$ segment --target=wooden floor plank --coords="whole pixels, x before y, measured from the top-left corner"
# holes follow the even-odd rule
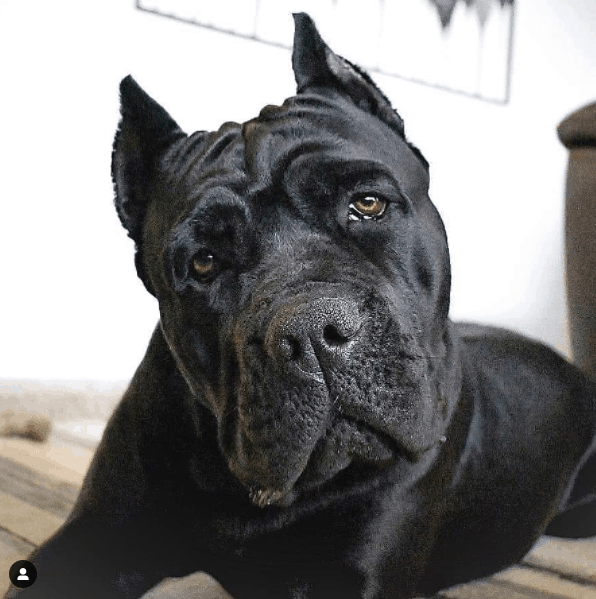
[[[0,527],[0,556],[16,553],[23,555],[28,555],[35,547],[34,545],[13,535],[8,531]]]
[[[77,485],[80,485],[88,468],[94,452],[89,449],[70,445],[62,439],[51,436],[48,442],[41,443],[15,438],[0,439],[0,455],[25,466],[33,470],[62,481]]]
[[[539,591],[529,588],[520,587],[514,584],[505,583],[501,584],[491,580],[483,580],[478,582],[464,585],[443,591],[439,592],[438,599],[570,599],[569,597],[555,593]]]
[[[596,585],[596,539],[576,540],[570,540],[550,538],[547,542],[539,545],[526,556],[524,562],[537,568],[559,573],[572,579],[585,581]]]
[[[66,518],[71,510],[79,491],[79,487],[70,483],[60,481],[41,473],[35,471],[0,455],[0,492],[4,492],[29,504],[51,513],[60,518]]]
[[[521,567],[512,567],[493,576],[494,581],[510,583],[519,588],[527,588],[542,593],[551,593],[565,597],[569,599],[596,599],[596,586],[581,584],[564,579],[554,574],[543,572],[533,569]]]
[[[28,542],[36,546],[40,544],[55,532],[63,523],[63,519],[29,504],[6,493],[0,492],[0,527]]]
[[[196,573],[189,576],[178,579],[167,579],[143,595],[142,599],[235,599],[227,593],[215,579],[204,573]]]

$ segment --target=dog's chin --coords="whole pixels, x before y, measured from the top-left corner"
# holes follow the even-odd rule
[[[261,488],[254,488],[249,493],[249,499],[256,506],[260,508],[274,508],[282,509],[313,502],[323,505],[335,497],[344,500],[349,496],[368,491],[375,486],[375,481],[381,481],[384,473],[398,462],[401,462],[400,458],[374,461],[361,459],[357,457],[344,456],[343,459],[336,460],[332,467],[328,466],[325,470],[320,470],[313,467],[308,468],[293,486],[285,492],[280,492],[273,489]]]
[[[349,486],[350,481],[357,481],[361,483],[364,479],[378,476],[381,472],[405,457],[397,444],[385,434],[364,423],[342,417],[336,419],[329,428],[326,435],[316,444],[303,470],[291,487],[282,490],[266,486],[253,485],[248,488],[248,498],[255,505],[262,508],[273,506],[281,508],[290,506],[303,499],[321,491],[329,491],[343,487]]]

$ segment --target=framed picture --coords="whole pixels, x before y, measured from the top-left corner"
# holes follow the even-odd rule
[[[259,41],[290,48],[293,29],[292,12],[306,11],[314,19],[325,40],[341,54],[345,53],[365,69],[497,103],[506,103],[509,98],[515,0],[219,0],[215,2],[204,0],[136,0],[138,9]]]

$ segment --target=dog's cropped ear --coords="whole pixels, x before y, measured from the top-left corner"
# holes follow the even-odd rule
[[[185,136],[171,116],[141,88],[131,76],[127,76],[120,84],[121,119],[114,143],[112,157],[112,175],[116,196],[115,201],[119,218],[133,240],[139,245],[142,234],[143,222],[148,202],[149,188],[157,161],[174,141]]]
[[[313,88],[332,88],[345,94],[362,109],[376,116],[404,137],[404,127],[403,120],[392,107],[388,99],[378,88],[369,76],[357,66],[333,52],[322,39],[312,19],[305,13],[294,13],[295,29],[292,63],[299,94]]]

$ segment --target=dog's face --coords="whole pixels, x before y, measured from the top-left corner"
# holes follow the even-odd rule
[[[137,245],[137,269],[148,290],[159,299],[162,331],[194,398],[215,415],[220,447],[230,469],[257,505],[292,502],[299,494],[327,482],[350,467],[373,472],[399,463],[412,465],[429,453],[446,430],[453,402],[449,388],[450,345],[448,321],[449,265],[445,233],[440,219],[428,196],[428,166],[418,151],[405,140],[402,121],[368,77],[329,50],[306,15],[297,15],[293,62],[299,93],[280,106],[266,106],[258,117],[242,125],[228,122],[216,132],[185,135],[168,114],[127,77],[122,83],[122,121],[114,146],[113,167],[119,216]]]

